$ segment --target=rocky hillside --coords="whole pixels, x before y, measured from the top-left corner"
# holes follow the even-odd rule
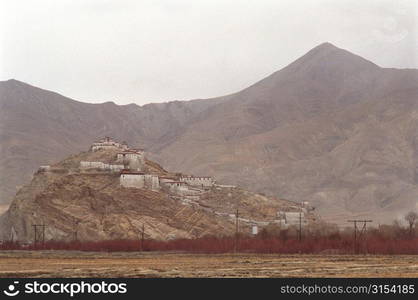
[[[111,149],[94,152],[83,152],[77,155],[73,155],[46,170],[41,169],[35,173],[31,182],[19,190],[8,211],[0,217],[0,240],[15,240],[31,242],[34,240],[34,224],[46,224],[45,240],[68,240],[138,239],[144,224],[146,238],[160,239],[200,237],[206,235],[229,235],[235,232],[235,210],[239,209],[241,233],[250,233],[250,225],[255,224],[262,226],[277,221],[277,211],[298,211],[298,206],[291,202],[267,197],[238,188],[214,186],[204,191],[199,198],[192,201],[164,189],[153,191],[149,189],[127,188],[121,186],[119,180],[120,173],[94,169],[90,170],[80,169],[80,161],[98,161],[110,164],[115,161],[117,151]],[[146,173],[176,179],[180,174],[167,172],[155,162],[146,161]],[[314,222],[314,216],[309,214],[309,222]],[[39,228],[38,239],[41,233]]]
[[[99,136],[109,135],[146,149],[154,160],[166,166],[168,170],[212,175],[223,182],[243,186],[251,190],[295,201],[312,201],[323,216],[335,221],[358,216],[372,218],[379,222],[390,222],[417,206],[418,192],[417,166],[418,162],[418,70],[382,68],[350,52],[326,43],[320,45],[286,67],[242,91],[220,98],[139,106],[134,105],[118,106],[112,103],[94,104],[81,103],[16,81],[0,83],[0,199],[5,202],[9,201],[19,185],[29,181],[30,174],[41,164],[45,164],[86,148],[91,140]]]

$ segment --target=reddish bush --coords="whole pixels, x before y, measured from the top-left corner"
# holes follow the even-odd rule
[[[49,241],[43,244],[31,245],[23,245],[16,242],[6,242],[0,245],[0,250],[67,250],[90,251],[107,251],[111,252],[120,251],[177,251],[197,253],[225,253],[234,251],[235,247],[235,239],[230,237],[221,238],[213,237],[206,237],[197,239],[179,239],[168,241],[145,240],[143,246],[139,240],[109,240],[93,242],[71,242]],[[237,251],[241,252],[264,253],[284,253],[288,254],[297,253],[307,254],[324,253],[332,252],[341,254],[354,252],[353,241],[352,237],[341,237],[337,238],[333,237],[312,238],[308,237],[300,241],[296,239],[290,239],[284,240],[280,238],[255,238],[243,237],[238,240]],[[358,243],[358,253],[379,254],[418,254],[418,239],[389,239],[376,236],[363,240]]]
[[[257,237],[240,236],[235,247],[235,237],[215,237],[211,236],[195,239],[177,239],[168,241],[144,240],[143,246],[139,240],[109,240],[92,242],[78,242],[48,241],[44,243],[32,244],[27,245],[16,242],[5,242],[0,244],[0,250],[67,250],[90,251],[177,251],[199,253],[223,253],[232,252],[236,249],[240,252],[267,253],[285,253],[289,254],[296,253],[310,254],[321,253],[337,253],[344,254],[352,253],[385,254],[418,254],[418,238],[405,233],[400,226],[383,226],[378,229],[372,229],[366,234],[359,238],[355,248],[353,236],[350,232],[338,232],[331,229],[327,234],[315,232],[311,233],[306,233],[300,242],[288,229],[280,232],[262,231]]]

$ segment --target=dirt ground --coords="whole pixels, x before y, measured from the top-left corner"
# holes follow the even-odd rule
[[[0,277],[162,277],[413,277],[418,278],[418,256],[399,255],[393,256],[363,256],[341,255],[289,255],[255,254],[221,254],[217,255],[170,253],[102,253],[66,251],[0,251]]]

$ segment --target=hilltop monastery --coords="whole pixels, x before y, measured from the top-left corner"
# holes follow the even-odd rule
[[[117,153],[112,160],[113,163],[106,163],[99,161],[80,161],[79,168],[81,172],[101,172],[118,174],[120,187],[129,188],[147,189],[155,191],[164,191],[168,193],[172,196],[180,199],[185,202],[196,204],[202,195],[212,187],[219,189],[226,188],[235,188],[235,186],[225,185],[218,185],[213,178],[206,176],[197,176],[167,173],[163,175],[150,171],[146,164],[145,153],[144,149],[135,149],[128,147],[127,143],[120,143],[113,141],[110,137],[106,137],[92,144],[89,151],[94,152],[108,150],[113,150]],[[311,209],[308,202],[303,202],[292,211],[278,211],[275,223],[283,227],[302,223],[303,226],[307,225],[306,215]],[[269,222],[259,222],[240,218],[240,220],[248,223],[262,225],[267,225]],[[51,166],[41,166],[39,171],[46,172],[51,170]],[[218,215],[226,215],[232,218],[236,215],[231,215],[220,213]]]
[[[192,198],[200,194],[206,189],[215,185],[215,181],[211,177],[201,176],[179,176],[173,177],[161,176],[154,174],[148,173],[145,163],[145,151],[142,149],[130,149],[126,143],[120,143],[113,141],[110,137],[106,137],[90,145],[90,151],[94,152],[102,150],[111,149],[119,151],[116,156],[115,163],[111,164],[95,161],[80,161],[80,169],[84,170],[93,169],[105,170],[119,173],[120,185],[127,188],[135,188],[148,189],[156,191],[161,189],[165,189],[174,194]]]

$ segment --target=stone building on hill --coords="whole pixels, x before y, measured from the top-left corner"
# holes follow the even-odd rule
[[[159,190],[160,186],[159,185],[158,175],[146,174],[143,172],[127,170],[126,169],[121,171],[120,176],[120,185],[124,187],[133,188],[144,188],[154,190]]]
[[[124,150],[128,149],[128,144],[127,146],[126,142],[120,143],[116,142],[109,137],[104,137],[106,138],[101,139],[98,141],[93,143],[91,147],[91,151],[95,152],[102,149],[119,149]]]
[[[123,151],[118,153],[117,156],[116,161],[124,165],[126,169],[140,171],[144,170],[145,164],[145,154],[143,150],[139,150],[127,149]]]

